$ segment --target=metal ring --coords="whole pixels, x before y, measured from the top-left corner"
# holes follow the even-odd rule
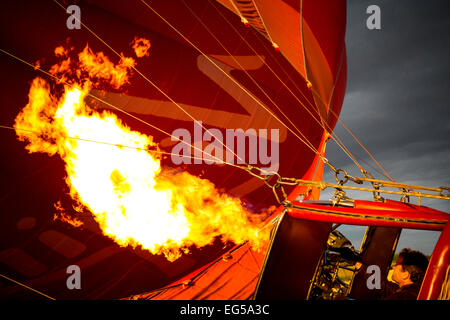
[[[346,170],[342,169],[337,169],[334,174],[335,176],[335,178],[338,184],[342,185],[346,183],[348,180],[349,179]],[[339,172],[343,172],[344,174],[344,176],[345,180],[342,180],[338,179],[338,176]]]
[[[280,185],[281,178],[280,174],[276,173],[274,173],[274,174],[266,176],[266,178],[264,178],[264,181],[267,186],[271,188],[273,188],[277,185]],[[272,186],[268,181],[273,177],[276,176],[278,177],[275,183]]]

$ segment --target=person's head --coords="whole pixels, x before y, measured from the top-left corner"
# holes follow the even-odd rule
[[[405,248],[400,253],[395,266],[394,265],[393,270],[392,279],[401,287],[405,285],[416,283],[421,283],[425,274],[428,264],[428,260],[426,256],[420,252]]]

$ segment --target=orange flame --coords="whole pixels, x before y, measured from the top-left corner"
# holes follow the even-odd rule
[[[59,46],[57,47],[56,47],[54,51],[55,55],[55,56],[59,57],[68,56],[69,52],[70,51],[63,46]]]
[[[83,224],[83,222],[73,217],[71,217],[67,214],[65,212],[62,206],[60,201],[58,201],[54,206],[57,211],[58,212],[54,214],[54,220],[59,220],[63,222],[67,223],[75,227],[81,227]]]
[[[135,66],[135,62],[133,58],[125,57],[122,53],[119,63],[115,65],[101,52],[94,54],[90,48],[87,45],[85,48],[78,56],[80,63],[80,68],[88,73],[88,76],[91,80],[95,78],[108,81],[113,87],[117,89],[129,82],[129,77],[130,69]]]
[[[132,44],[132,47],[135,51],[136,56],[139,58],[141,58],[145,56],[149,56],[149,52],[148,52],[151,46],[151,44],[149,40],[144,38],[139,38],[135,37],[131,44]]]
[[[189,250],[190,246],[202,247],[213,242],[216,237],[239,244],[248,241],[257,249],[265,246],[268,236],[267,228],[261,231],[259,219],[251,219],[251,214],[239,200],[218,191],[211,182],[188,173],[162,168],[158,157],[148,150],[158,147],[151,137],[129,129],[112,113],[95,111],[85,104],[84,99],[94,82],[92,78],[107,81],[115,87],[128,82],[128,75],[118,75],[129,70],[129,65],[134,64],[134,60],[123,57],[118,65],[113,65],[103,53],[94,54],[87,46],[78,56],[81,68],[87,71],[88,78],[83,83],[71,87],[64,85],[64,94],[59,99],[52,94],[48,83],[39,77],[33,80],[29,93],[29,102],[16,118],[15,127],[19,140],[28,142],[26,148],[31,152],[44,152],[50,155],[58,154],[64,161],[67,174],[66,180],[72,198],[78,205],[82,205],[90,211],[105,235],[113,239],[121,246],[140,246],[155,254],[164,254],[168,260],[173,261]],[[60,71],[67,67],[66,58],[61,65],[51,67]],[[64,75],[74,74],[69,68]],[[74,73],[80,76],[79,70]]]
[[[82,83],[97,86],[103,83],[107,83],[115,89],[119,89],[124,85],[129,83],[129,77],[132,69],[136,64],[134,59],[121,54],[121,58],[117,66],[106,56],[102,52],[94,53],[87,44],[83,51],[79,53],[77,59],[72,59],[68,56],[71,50],[67,49],[62,46],[55,48],[54,52],[56,57],[65,59],[58,63],[52,66],[49,72],[60,79],[59,83],[71,82],[79,84]]]

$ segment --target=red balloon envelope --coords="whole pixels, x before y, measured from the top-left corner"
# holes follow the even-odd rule
[[[331,132],[341,109],[346,83],[346,60],[345,45],[346,5],[344,0],[262,1],[201,0],[195,1],[78,1],[81,29],[68,29],[69,14],[52,1],[14,1],[3,4],[0,23],[2,49],[32,63],[39,60],[42,68],[47,69],[57,61],[52,50],[59,45],[73,46],[81,51],[87,43],[92,50],[116,58],[112,49],[126,56],[135,56],[130,44],[135,37],[148,39],[151,44],[148,56],[137,59],[137,69],[123,91],[112,88],[93,91],[106,102],[120,108],[134,117],[113,110],[131,129],[153,136],[163,152],[174,153],[178,143],[165,134],[188,133],[192,143],[202,148],[208,145],[206,129],[215,133],[235,154],[223,150],[221,160],[238,165],[247,164],[277,172],[282,176],[321,180],[322,173],[316,154],[323,151],[326,131]],[[213,261],[230,248],[218,240],[205,248],[192,248],[190,253],[173,262],[138,248],[122,248],[101,234],[94,224],[86,228],[76,228],[53,219],[54,203],[68,197],[66,193],[64,165],[60,159],[42,154],[28,154],[13,132],[2,131],[2,145],[5,155],[1,160],[2,184],[0,188],[0,272],[58,299],[101,299],[120,298],[161,287],[186,276]],[[161,166],[180,169],[209,180],[229,195],[240,198],[253,212],[260,212],[277,204],[272,191],[263,181],[234,166],[215,164],[193,150],[194,159],[169,156],[163,158]],[[1,82],[1,125],[12,126],[14,119],[27,102],[29,85],[36,76],[46,76],[6,54],[1,54],[0,63],[3,74]],[[233,284],[233,289],[222,293],[192,296],[188,298],[242,298],[250,296],[258,270],[254,264],[255,274]],[[37,294],[2,279],[0,283],[0,297],[37,298]],[[82,273],[82,290],[69,290],[66,285],[67,269],[71,265],[78,265]],[[234,265],[218,270],[215,277],[237,274],[243,270]],[[254,263],[249,256],[238,252],[244,266]],[[296,198],[302,189],[291,190],[290,198]],[[108,105],[97,102],[96,108],[112,109]],[[159,130],[145,124],[137,118],[156,126]],[[103,41],[94,36],[89,29],[99,36]]]

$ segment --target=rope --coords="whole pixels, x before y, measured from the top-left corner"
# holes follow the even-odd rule
[[[133,149],[148,152],[161,154],[168,155],[172,156],[173,155],[194,159],[202,159],[191,155],[192,156],[188,156],[177,154],[171,153],[158,150],[152,150],[144,148],[137,147],[124,145],[122,144],[118,144],[101,141],[99,141],[77,137],[66,136],[67,139],[89,142],[107,145],[115,147]],[[42,134],[39,132],[27,129],[20,128],[16,128],[8,126],[0,125],[0,128],[13,130],[18,131],[22,131],[32,133],[38,135]]]
[[[389,178],[390,180],[395,181],[389,174],[387,171],[375,158],[353,133],[338,116],[337,117],[333,110],[331,110],[338,119],[339,121],[343,126],[352,136],[358,143],[366,152],[372,159],[384,172]]]
[[[0,274],[1,277],[10,281],[25,288],[45,297],[51,300],[56,300],[56,299],[49,296],[39,291],[28,286],[10,278],[2,274]]]
[[[376,172],[382,176],[383,176],[387,179],[390,179],[386,174],[381,171],[365,160],[358,154],[354,152],[355,158],[357,158],[357,159],[365,164]]]

